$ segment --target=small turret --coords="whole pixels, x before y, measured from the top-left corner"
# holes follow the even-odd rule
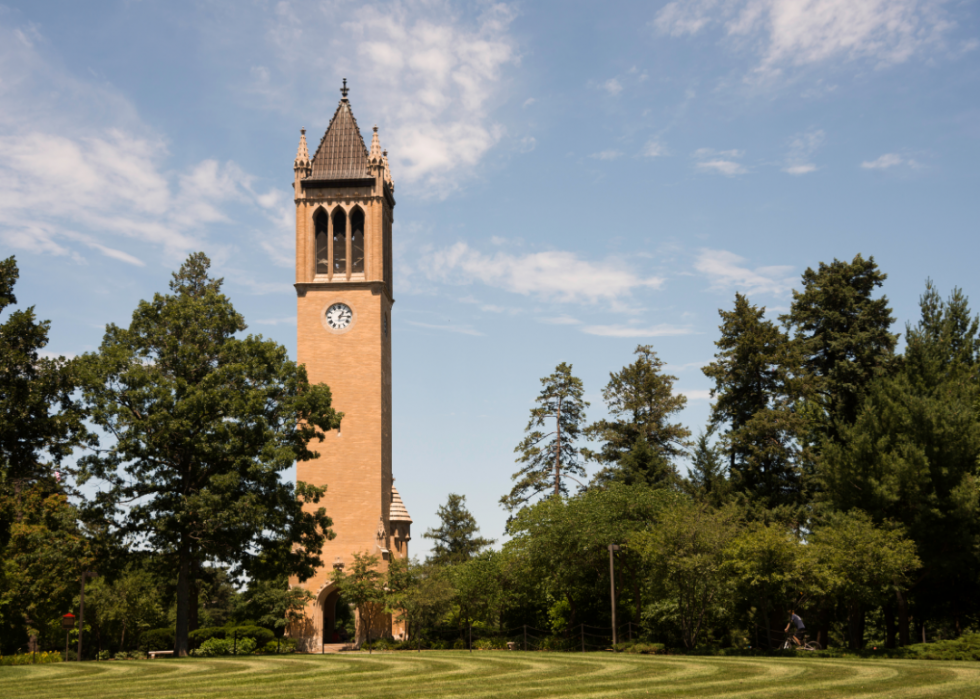
[[[302,190],[299,181],[309,176],[312,172],[307,143],[305,135],[305,127],[301,129],[301,135],[294,164],[294,170],[295,178],[294,182],[295,188],[295,194],[298,198],[302,194]]]

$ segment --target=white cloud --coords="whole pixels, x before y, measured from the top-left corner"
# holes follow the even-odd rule
[[[861,163],[861,167],[867,169],[887,169],[908,163],[899,155],[894,153],[889,153],[881,156],[875,160],[871,161],[865,161]],[[914,164],[914,161],[907,162]]]
[[[644,146],[640,154],[645,157],[661,157],[667,155],[666,149],[658,140],[649,140]]]
[[[697,160],[694,167],[701,171],[725,175],[730,177],[741,174],[745,174],[748,170],[740,163],[733,158],[740,158],[744,155],[744,151],[734,149],[719,151],[709,148],[700,148],[693,153],[693,157]]]
[[[601,336],[623,338],[634,338],[653,337],[676,336],[694,334],[694,330],[689,327],[675,326],[667,324],[660,324],[655,326],[643,327],[632,325],[596,325],[584,327],[582,331],[587,334]]]
[[[652,24],[658,32],[676,37],[697,34],[712,26],[721,26],[725,34],[738,46],[745,46],[759,55],[758,71],[764,75],[775,75],[789,67],[820,63],[835,59],[846,60],[868,59],[878,67],[905,62],[914,56],[942,47],[944,38],[954,25],[944,10],[945,0],[679,0],[669,3],[658,12]]]
[[[534,104],[537,100],[534,98],[527,98],[522,105],[522,108],[526,108]]]
[[[296,316],[289,316],[285,317],[260,319],[252,321],[252,324],[263,325],[271,325],[275,326],[280,325],[295,325],[297,322]]]
[[[244,206],[264,210],[276,195],[274,190],[260,196],[253,191],[254,180],[233,163],[205,160],[176,173],[168,166],[166,141],[141,122],[126,98],[107,87],[72,76],[48,60],[44,37],[32,29],[29,37],[23,30],[0,27],[0,108],[0,241],[14,249],[84,260],[80,247],[133,266],[145,266],[144,258],[162,251],[165,256],[178,257],[200,247],[210,224],[231,222],[227,210]]]
[[[582,260],[574,253],[562,251],[550,251],[517,255],[501,252],[488,255],[471,248],[465,243],[459,242],[449,248],[436,251],[426,257],[424,273],[431,279],[450,283],[467,284],[476,281],[522,295],[532,295],[564,302],[606,302],[618,307],[634,290],[642,288],[660,288],[664,282],[663,278],[639,276],[624,259],[611,258],[601,261]]]
[[[826,137],[822,130],[812,130],[795,136],[791,141],[785,164],[783,171],[789,174],[798,176],[816,171],[818,167],[810,161],[811,157],[822,145]]]
[[[608,92],[612,96],[617,96],[624,88],[617,78],[611,78],[603,83],[601,87]]]
[[[408,320],[404,322],[410,325],[426,329],[430,329],[474,336],[484,336],[484,333],[476,330],[468,325],[463,325],[459,326],[448,324],[434,324]]]
[[[613,160],[617,159],[623,155],[623,153],[619,151],[615,150],[606,150],[590,155],[591,158],[602,160]]]
[[[731,252],[721,250],[701,249],[695,264],[695,269],[708,278],[712,290],[726,290],[734,289],[747,293],[756,293],[783,294],[790,290],[795,280],[791,275],[793,268],[789,266],[771,266],[752,269],[744,265],[745,259]]]
[[[711,393],[710,389],[688,389],[686,390],[682,389],[678,391],[689,399],[687,400],[696,401],[707,401],[711,400]]]
[[[581,321],[566,314],[563,314],[557,317],[543,318],[538,319],[543,323],[555,325],[577,325],[581,324]]]
[[[475,175],[484,156],[503,138],[504,128],[493,119],[493,108],[504,100],[503,72],[520,61],[516,42],[508,30],[516,12],[504,3],[487,4],[475,19],[464,18],[459,8],[448,0],[409,0],[393,3],[320,2],[314,11],[296,12],[289,3],[279,2],[268,35],[277,56],[276,89],[268,94],[270,107],[277,109],[302,101],[308,110],[310,92],[330,95],[321,109],[325,118],[332,114],[342,77],[348,78],[354,115],[379,123],[382,146],[388,148],[395,182],[411,183],[421,193],[444,197],[464,179]]]

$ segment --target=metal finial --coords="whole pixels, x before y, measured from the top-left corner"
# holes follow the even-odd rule
[[[304,135],[305,135],[306,130],[305,127],[302,127],[301,130],[301,134]]]
[[[342,97],[345,101],[346,99],[349,91],[347,87],[347,81],[345,77],[343,80],[343,86],[341,89]]]
[[[376,133],[378,130],[378,126],[376,125],[373,126],[373,131]]]

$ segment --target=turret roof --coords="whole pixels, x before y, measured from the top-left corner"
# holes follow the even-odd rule
[[[392,485],[392,498],[389,517],[389,521],[396,522],[413,522],[396,488]]]
[[[312,178],[317,180],[354,179],[369,177],[368,164],[368,152],[347,98],[346,78],[342,90],[343,96],[312,160]]]

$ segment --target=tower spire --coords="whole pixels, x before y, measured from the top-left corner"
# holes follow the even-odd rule
[[[373,128],[373,133],[369,157],[372,159],[380,158],[382,154],[380,144],[378,133],[378,127],[376,124]]]
[[[294,169],[308,169],[310,166],[310,161],[307,143],[305,135],[306,131],[305,127],[301,129],[301,135],[298,146],[296,158],[294,162]]]

